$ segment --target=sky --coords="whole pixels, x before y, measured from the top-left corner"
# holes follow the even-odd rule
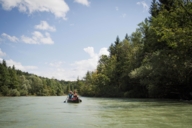
[[[49,78],[54,78],[59,80],[72,81],[78,80],[77,78],[82,79],[85,75],[87,71],[94,71],[97,66],[100,55],[109,55],[108,49],[111,44],[115,42],[117,35],[122,40],[124,39],[126,34],[131,35],[138,28],[138,24],[150,16],[149,11],[151,0],[0,0],[0,61],[5,60],[8,66],[15,66],[15,68],[30,73]]]

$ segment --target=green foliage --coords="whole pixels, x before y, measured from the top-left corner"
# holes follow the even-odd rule
[[[20,92],[16,89],[11,89],[10,92],[10,96],[20,96]]]
[[[10,88],[15,89],[16,89],[18,85],[18,81],[16,71],[14,66],[11,68],[9,68],[10,80],[10,85],[9,83],[10,87]]]
[[[20,96],[27,96],[28,95],[28,91],[24,89],[19,91],[20,92]]]
[[[134,90],[129,90],[131,91],[128,91],[124,93],[124,97],[129,98],[136,98],[137,96],[137,92],[136,94]]]
[[[159,88],[157,87],[159,86],[153,85],[148,85],[148,86],[147,90],[148,88],[149,97],[154,98],[162,98],[163,97],[162,94],[164,94],[159,91],[163,91]]]
[[[2,64],[0,64],[0,75],[1,73],[0,78],[0,86],[9,86],[10,82],[10,79],[8,67],[7,68],[6,62],[4,59]]]
[[[65,80],[59,81],[55,79],[52,79],[40,77],[35,75],[20,71],[21,70],[16,70],[14,66],[10,67],[7,67],[6,62],[4,59],[2,63],[0,63],[0,95],[5,96],[20,96],[35,95],[40,96],[59,95],[57,96],[64,95],[62,94],[69,92],[67,91],[66,90],[67,86],[72,86],[72,89],[78,88],[75,82],[63,81]]]
[[[8,96],[10,91],[9,90],[8,86],[4,86],[6,85],[0,87],[1,93],[2,95],[7,96]]]
[[[112,96],[114,93],[116,96],[133,97],[170,98],[183,98],[187,99],[192,98],[190,95],[192,88],[191,84],[192,80],[192,31],[192,1],[180,0],[158,0],[160,1],[153,0],[151,6],[150,11],[151,17],[138,24],[139,28],[129,36],[126,34],[125,38],[122,42],[117,36],[115,43],[110,45],[109,50],[110,56],[101,56],[96,70],[92,72],[88,72],[81,84],[81,91],[85,90],[89,92],[89,95],[100,96]]]
[[[188,0],[152,0],[150,11],[151,16],[149,18],[138,24],[138,28],[129,37],[127,33],[124,40],[122,40],[117,36],[115,41],[109,47],[109,56],[104,55],[100,56],[97,67],[95,71],[87,71],[84,78],[81,81],[78,77],[76,81],[72,82],[66,81],[60,81],[53,79],[44,78],[31,74],[22,72],[13,68],[7,67],[5,60],[0,64],[0,95],[10,95],[14,96],[23,95],[36,95],[40,96],[51,95],[61,95],[64,93],[68,93],[69,90],[78,90],[81,95],[86,96],[124,97],[133,98],[144,98],[148,97],[153,98],[177,98],[192,99],[191,95],[192,91],[192,45],[192,1]]]

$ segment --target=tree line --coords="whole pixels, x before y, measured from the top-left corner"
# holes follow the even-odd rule
[[[75,81],[68,81],[60,80],[62,81],[53,78],[51,79],[43,77],[38,76],[27,72],[23,72],[20,70],[16,70],[14,66],[14,64],[12,67],[8,67],[5,60],[3,60],[1,64],[0,62],[0,96],[26,96],[30,95],[39,96],[58,96],[68,93],[69,90],[73,90],[78,89],[78,88]]]
[[[173,98],[192,99],[192,31],[192,0],[152,0],[150,10],[151,16],[138,24],[138,29],[129,36],[127,33],[122,41],[117,35],[115,42],[108,47],[109,56],[104,55],[100,56],[97,67],[95,71],[87,71],[87,72],[83,79],[77,79],[77,81],[70,81],[58,80],[53,78],[51,79],[42,77],[15,69],[15,66],[8,67],[4,59],[0,65],[0,96],[17,96],[38,95],[36,96],[62,95],[70,90],[78,90],[81,95],[86,96],[118,97],[145,98]]]
[[[109,56],[103,55],[100,58],[97,67],[95,71],[87,71],[87,72],[83,79],[77,81],[81,95],[88,96],[122,97],[147,98],[171,98],[192,99],[192,0],[152,0],[150,10],[151,16],[147,18],[142,22],[138,24],[138,28],[129,37],[127,33],[125,37],[122,41],[117,37],[114,43],[109,46],[108,50],[110,54]]]

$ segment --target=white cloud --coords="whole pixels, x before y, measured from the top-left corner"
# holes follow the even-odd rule
[[[16,62],[11,59],[7,60],[6,59],[7,66],[11,66],[12,67],[14,65],[16,69],[22,70],[23,71],[27,71],[37,69],[37,67],[35,66],[23,66],[20,62]]]
[[[5,56],[6,56],[6,52],[5,54],[1,49],[0,47],[0,57]]]
[[[88,47],[83,49],[83,50],[90,55],[90,58],[82,60],[76,61],[70,64],[65,63],[61,61],[52,62],[50,63],[46,63],[49,67],[43,71],[40,71],[40,68],[39,70],[40,72],[38,74],[38,75],[50,78],[54,77],[55,78],[62,80],[71,80],[71,81],[75,80],[79,77],[80,79],[84,77],[87,71],[94,71],[96,69],[98,62],[99,58],[102,54],[109,55],[109,51],[108,53],[107,48],[101,48],[99,52],[100,53],[95,53],[93,47]]]
[[[94,48],[92,47],[88,47],[83,49],[83,50],[90,55],[90,58],[73,62],[74,63],[68,64],[67,63],[60,61],[56,61],[48,63],[45,64],[49,66],[48,67],[46,66],[39,68],[35,66],[23,66],[20,62],[16,62],[11,59],[10,60],[6,60],[8,66],[12,66],[15,65],[15,68],[20,70],[30,72],[28,73],[33,73],[40,76],[51,78],[53,77],[60,80],[71,80],[71,81],[75,80],[79,77],[81,79],[84,77],[87,71],[93,71],[96,69],[98,62],[100,56],[104,54],[105,55],[109,55],[109,53],[107,50],[107,48],[101,48],[99,52],[97,53],[94,52]],[[2,61],[1,57],[0,60],[1,61]],[[37,68],[38,70],[38,71],[36,70]]]
[[[61,67],[62,63],[63,64],[65,63],[61,61],[56,61],[58,62],[50,62],[49,65],[50,66],[58,68]]]
[[[16,42],[20,40],[16,37],[15,36],[11,36],[5,33],[3,33],[2,36],[6,38],[12,42]]]
[[[92,47],[86,47],[88,48],[84,48],[84,51],[88,53],[89,54],[91,58],[84,60],[77,61],[72,64],[73,67],[74,65],[74,70],[77,75],[76,74],[76,79],[78,75],[80,78],[84,77],[87,71],[94,71],[96,69],[99,59],[100,56],[103,55],[109,55],[109,53],[107,49],[108,48],[101,48],[98,54],[94,52],[94,48]]]
[[[99,56],[104,55],[105,55],[109,56],[109,52],[107,48],[101,48],[99,52]]]
[[[120,9],[117,7],[115,7],[116,11],[118,11]]]
[[[56,17],[61,18],[65,19],[64,20],[68,19],[66,18],[66,14],[69,10],[69,9],[68,5],[65,2],[64,0],[0,0],[0,4],[2,4],[3,9],[7,10],[11,10],[13,8],[19,8],[17,9],[21,12],[25,12],[31,14],[35,12],[48,12],[53,13]]]
[[[142,2],[137,2],[137,5],[142,5],[144,9],[144,10],[148,11],[149,7],[145,2],[146,1],[140,1]]]
[[[49,33],[47,32],[45,32],[44,36],[41,32],[37,31],[35,31],[32,33],[32,37],[27,37],[23,35],[22,35],[20,40],[22,41],[25,43],[30,44],[54,44],[54,42],[51,38]],[[2,36],[13,42],[15,42],[19,41],[19,39],[17,37],[8,35],[9,34],[3,33]]]
[[[31,34],[34,36],[30,37],[27,37],[23,35],[22,34],[21,39],[24,43],[31,44],[54,44],[54,42],[51,38],[49,33],[46,32],[44,36],[41,32],[37,31],[36,31]]]
[[[90,55],[90,57],[94,57],[96,54],[94,52],[94,48],[92,47],[89,47],[82,49]]]
[[[79,72],[83,72],[81,71],[85,72],[89,70],[90,71],[92,71],[96,69],[97,63],[99,59],[99,57],[97,56],[95,56],[90,58],[86,60],[84,60],[76,61],[76,62],[72,64],[75,68],[73,68]]]
[[[90,5],[90,2],[87,0],[74,0],[74,1],[83,5],[88,6]]]
[[[41,23],[40,24],[35,26],[36,29],[44,30],[55,31],[56,31],[55,27],[50,26],[46,21],[41,21]]]

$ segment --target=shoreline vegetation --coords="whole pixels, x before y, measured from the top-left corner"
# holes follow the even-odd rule
[[[97,67],[95,71],[88,71],[82,79],[78,79],[75,81],[68,81],[46,78],[18,70],[16,70],[14,66],[8,68],[4,59],[0,65],[0,95],[5,96],[25,96],[29,95],[44,96],[59,96],[68,93],[69,90],[78,90],[78,93],[83,96],[98,97],[114,97],[137,98],[177,99],[186,100],[192,100],[192,34],[192,1],[186,0],[152,0],[149,12],[152,15],[137,25],[139,27],[131,35],[125,34],[125,38],[121,41],[117,35],[115,42],[110,45],[108,49],[109,53],[109,56],[104,55],[100,56]]]
[[[149,12],[151,16],[147,18],[142,22],[138,24],[138,28],[129,37],[127,33],[124,39],[120,40],[118,35],[114,43],[111,44],[108,49],[110,54],[101,56],[95,71],[88,71],[83,80],[76,80],[80,88],[81,95],[90,96],[126,97],[131,98],[163,98],[192,100],[192,36],[192,1],[186,0],[152,0]]]
[[[8,67],[5,60],[3,60],[1,64],[0,62],[0,96],[59,96],[64,95],[68,93],[68,90],[73,90],[77,89],[76,82],[74,81],[70,81],[58,80],[54,78],[48,79],[50,78],[41,77],[27,72],[23,72],[19,70],[16,70],[14,66],[10,67]]]

